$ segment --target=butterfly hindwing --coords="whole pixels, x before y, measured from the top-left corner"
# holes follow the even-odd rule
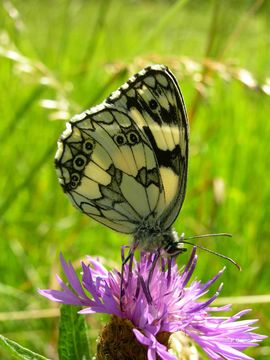
[[[147,216],[152,210],[159,197],[159,190],[160,184],[156,167],[156,161],[150,146],[141,139],[138,131],[127,116],[115,109],[105,108],[94,114],[85,114],[85,117],[69,124],[69,132],[66,131],[60,142],[62,148],[61,157],[57,157],[56,163],[64,188],[74,205],[93,218],[118,231],[131,233],[135,231],[142,218]]]
[[[75,117],[67,124],[67,128],[58,143],[58,151],[56,155],[56,165],[60,182],[66,192],[75,206],[94,219],[115,230],[126,233],[135,233],[137,228],[145,221],[150,218],[155,219],[166,229],[170,226],[176,217],[182,205],[185,193],[187,170],[188,146],[188,129],[186,113],[182,97],[177,83],[174,77],[166,67],[161,65],[157,65],[145,69],[133,77],[112,94],[101,104]]]

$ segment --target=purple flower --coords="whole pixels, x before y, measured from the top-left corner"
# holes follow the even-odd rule
[[[114,315],[119,318],[128,319],[133,325],[133,332],[138,342],[146,346],[148,359],[153,360],[159,358],[166,360],[172,360],[177,358],[169,352],[167,347],[158,340],[161,333],[175,333],[180,332],[190,338],[201,347],[210,359],[253,359],[241,352],[247,348],[255,345],[266,337],[252,332],[257,328],[252,326],[258,320],[238,320],[250,310],[241,311],[232,317],[214,316],[213,313],[230,310],[230,305],[219,307],[210,307],[210,305],[218,296],[222,286],[221,284],[215,294],[207,300],[200,300],[208,291],[210,286],[220,277],[224,269],[206,283],[196,280],[187,285],[194,271],[197,260],[196,249],[194,248],[188,263],[184,269],[180,272],[174,259],[168,258],[159,258],[158,254],[141,253],[139,262],[132,256],[129,263],[124,265],[121,307],[120,302],[121,274],[117,271],[107,271],[100,262],[90,257],[88,258],[89,266],[82,262],[82,283],[78,278],[71,264],[66,263],[61,255],[62,266],[69,283],[70,288],[58,277],[62,291],[54,290],[39,290],[40,294],[54,301],[86,307],[79,313],[105,313]]]

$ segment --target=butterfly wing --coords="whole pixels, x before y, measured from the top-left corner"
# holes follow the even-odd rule
[[[124,112],[119,111],[115,107],[107,105],[95,108],[76,117],[71,120],[61,138],[58,145],[58,152],[56,156],[56,165],[60,182],[74,205],[82,211],[96,220],[120,232],[133,233],[141,222],[151,211],[149,198],[156,197],[156,202],[159,195],[158,191],[160,184],[157,178],[156,159],[149,143],[142,139],[139,131],[133,124],[132,119]],[[148,177],[146,177],[144,169],[148,169]]]
[[[176,79],[169,69],[163,65],[155,65],[147,68],[135,75],[126,83],[110,96],[106,101],[111,104],[119,108],[123,108],[130,116],[138,128],[145,136],[150,144],[156,159],[156,164],[159,174],[161,194],[153,216],[159,219],[161,225],[166,229],[171,226],[178,214],[182,206],[185,196],[187,176],[188,158],[188,145],[189,139],[187,115],[182,95]]]
[[[60,182],[73,204],[86,214],[117,231],[127,233],[134,233],[141,223],[150,218],[159,219],[165,228],[169,227],[177,215],[184,199],[187,169],[188,136],[187,119],[181,94],[175,78],[165,66],[153,66],[145,69],[130,79],[100,105],[76,116],[67,124],[67,128],[58,142],[58,150],[55,161]]]

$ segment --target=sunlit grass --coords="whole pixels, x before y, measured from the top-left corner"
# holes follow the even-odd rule
[[[184,232],[188,235],[224,231],[232,233],[233,239],[208,239],[201,243],[236,260],[244,268],[241,274],[229,262],[222,279],[224,283],[223,296],[265,295],[269,293],[269,253],[270,183],[268,179],[270,146],[269,96],[259,90],[249,88],[226,72],[227,78],[222,80],[219,73],[203,66],[205,55],[227,65],[235,64],[236,69],[247,68],[259,83],[264,84],[270,72],[269,45],[266,32],[269,19],[265,8],[250,13],[249,2],[241,2],[235,7],[208,2],[198,5],[153,1],[142,2],[120,1],[82,2],[78,0],[47,3],[42,1],[14,2],[14,10],[8,1],[3,1],[0,11],[0,76],[1,80],[0,97],[1,118],[0,125],[1,154],[0,207],[1,216],[0,269],[0,313],[29,311],[29,318],[0,321],[0,333],[52,358],[56,358],[56,318],[33,317],[31,311],[39,309],[47,311],[52,305],[37,295],[36,289],[51,287],[55,284],[54,274],[58,271],[60,250],[74,262],[88,254],[102,256],[109,261],[119,262],[119,246],[129,242],[128,237],[114,233],[77,212],[70,204],[58,185],[53,163],[56,141],[65,127],[63,119],[99,102],[150,59],[174,67],[185,98],[188,110],[192,117],[190,135],[190,161],[187,196],[181,214],[175,225],[179,233]],[[198,272],[206,280],[224,266],[224,260],[206,253],[199,252]],[[269,334],[269,304],[247,305],[255,308],[253,316],[260,319],[261,333]],[[184,55],[201,65],[199,72],[205,76],[189,73],[182,77],[180,63]],[[56,100],[55,109],[49,109],[40,103],[43,99]],[[257,359],[270,357],[258,348],[251,353]],[[91,319],[92,331],[100,326],[100,318]],[[213,191],[218,180],[220,185],[219,190]]]

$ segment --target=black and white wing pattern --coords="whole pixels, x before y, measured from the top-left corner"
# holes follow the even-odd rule
[[[180,211],[185,195],[187,177],[188,155],[188,122],[183,98],[177,82],[174,76],[165,65],[154,65],[146,68],[130,78],[127,82],[109,96],[103,103],[72,118],[66,125],[66,129],[58,142],[58,149],[55,160],[59,181],[72,203],[84,213],[103,224],[119,232],[136,234],[141,227],[158,228],[162,231],[169,229]]]

